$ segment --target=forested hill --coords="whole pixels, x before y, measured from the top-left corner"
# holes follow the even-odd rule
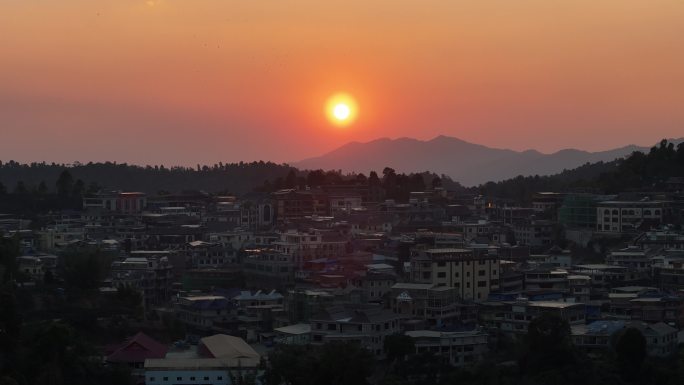
[[[601,162],[590,164],[549,176],[520,176],[496,183],[490,182],[479,186],[476,190],[485,195],[512,199],[524,204],[529,204],[532,193],[543,191],[586,191],[610,194],[633,190],[641,190],[660,189],[667,180],[672,177],[684,177],[684,142],[677,144],[664,140],[658,145],[653,147],[646,153],[637,151],[624,158],[609,162]]]
[[[199,166],[195,168],[177,167],[167,168],[163,166],[140,166],[107,162],[68,165],[39,163],[25,164],[10,161],[5,163],[0,163],[0,182],[8,192],[13,192],[20,180],[29,191],[35,189],[43,182],[49,189],[53,189],[59,176],[65,169],[69,170],[74,179],[83,181],[86,185],[95,184],[102,188],[140,191],[155,194],[161,191],[177,192],[185,190],[203,190],[209,192],[229,192],[237,194],[247,193],[267,180],[275,180],[285,177],[293,168],[289,166],[266,162],[219,164],[211,166]]]

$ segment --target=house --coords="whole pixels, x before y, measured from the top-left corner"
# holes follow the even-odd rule
[[[142,332],[140,332],[135,335],[127,339],[121,344],[112,346],[106,349],[106,356],[105,361],[111,365],[125,365],[131,369],[132,376],[141,379],[144,377],[144,364],[146,359],[160,359],[165,357],[168,350],[166,345],[160,343]]]
[[[442,331],[424,330],[408,331],[404,334],[414,339],[416,354],[427,353],[432,353],[435,357],[452,366],[460,367],[474,364],[482,360],[484,356],[488,351],[488,334],[482,330],[476,329],[466,331]]]
[[[665,357],[670,356],[676,352],[678,348],[677,329],[661,322],[653,324],[649,324],[637,321],[625,321],[619,320],[615,321],[603,320],[599,320],[587,325],[573,325],[571,329],[572,331],[572,340],[575,345],[588,351],[597,350],[612,349],[620,333],[627,328],[633,328],[639,330],[645,338],[647,354],[653,357]]]
[[[521,300],[519,301],[511,302],[502,310],[503,318],[501,322],[501,330],[504,332],[520,334],[527,333],[529,323],[538,316],[544,313],[552,313],[567,321],[571,326],[585,324],[585,305],[580,303],[572,303],[556,301],[535,301]]]
[[[175,308],[177,319],[187,325],[192,331],[205,332],[211,330],[216,322],[225,322],[230,318],[231,310],[235,307],[233,303],[223,296],[190,296],[178,298]]]
[[[196,347],[178,352],[168,352],[165,358],[145,359],[145,385],[190,385],[194,384],[211,385],[231,385],[235,378],[250,375],[255,375],[261,359],[259,354],[241,338],[220,334],[202,338]]]
[[[311,325],[307,323],[299,323],[297,324],[289,325],[274,329],[275,336],[273,341],[277,344],[298,345],[308,345],[311,341]]]
[[[357,342],[376,356],[381,359],[385,357],[384,346],[384,340],[386,336],[400,332],[400,322],[401,316],[381,307],[380,306],[334,306],[326,308],[311,318],[310,324],[311,326],[312,344],[321,344],[333,341],[350,341]]]

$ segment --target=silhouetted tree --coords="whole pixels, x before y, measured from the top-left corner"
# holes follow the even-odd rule
[[[16,186],[14,190],[14,194],[19,195],[24,195],[28,194],[28,190],[26,187],[26,186],[23,181],[18,181]]]
[[[297,187],[297,176],[294,170],[290,170],[290,171],[285,179],[285,188],[293,188]]]
[[[412,337],[402,334],[395,334],[386,337],[383,343],[388,360],[392,361],[397,360],[401,361],[407,356],[415,353],[415,344]]]
[[[85,184],[81,179],[77,179],[73,186],[72,193],[73,196],[78,197],[82,196],[85,191]]]
[[[73,190],[74,181],[71,173],[67,170],[62,171],[57,180],[56,185],[57,192],[59,195],[66,196],[70,194]]]
[[[36,193],[39,195],[44,195],[48,193],[48,188],[45,182],[46,181],[41,181],[38,186],[36,190]]]
[[[646,341],[643,335],[638,329],[632,328],[627,328],[619,337],[615,347],[620,374],[625,381],[630,382],[639,382],[642,365],[646,357]]]

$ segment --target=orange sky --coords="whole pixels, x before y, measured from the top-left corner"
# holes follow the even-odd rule
[[[112,160],[146,164],[186,164],[262,159],[292,161],[320,154],[352,140],[365,141],[381,137],[413,137],[425,140],[443,134],[491,146],[519,149],[535,148],[547,152],[569,147],[597,150],[633,143],[649,145],[664,137],[684,137],[684,2],[677,0],[443,0],[370,0],[97,0],[5,0],[0,3],[0,160],[36,161]],[[323,109],[327,96],[342,90],[355,96],[360,108],[357,122],[342,130],[326,121]]]

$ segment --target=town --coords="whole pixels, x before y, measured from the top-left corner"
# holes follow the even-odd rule
[[[644,341],[645,360],[676,360],[684,337],[684,177],[662,178],[658,184],[613,193],[584,191],[530,191],[528,202],[443,187],[441,179],[404,178],[388,167],[380,176],[345,178],[314,171],[289,176],[270,188],[232,195],[193,190],[159,193],[79,188],[77,209],[45,210],[28,219],[21,213],[0,214],[0,275],[4,283],[0,333],[7,349],[11,349],[12,330],[40,324],[59,346],[73,328],[93,345],[86,355],[100,367],[114,369],[125,383],[156,385],[257,383],[261,384],[308,383],[290,372],[316,348],[315,358],[331,354],[341,360],[380,363],[336,383],[438,383],[441,370],[469,370],[485,363],[493,367],[510,366],[518,346],[535,341],[527,336],[557,321],[568,330],[551,344],[563,345],[566,337],[569,348],[591,358],[618,353],[621,340]],[[74,182],[66,169],[56,188],[73,201]],[[422,357],[444,369],[409,371]],[[381,374],[382,370],[400,374],[402,364],[407,372],[397,379]]]

